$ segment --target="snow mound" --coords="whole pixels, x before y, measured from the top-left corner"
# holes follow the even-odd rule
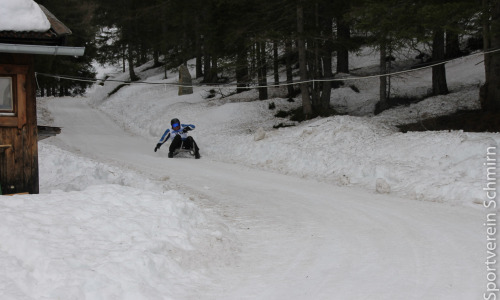
[[[220,264],[231,262],[233,256],[234,238],[219,218],[200,208],[193,199],[167,187],[165,182],[154,182],[134,172],[97,162],[44,143],[40,143],[40,171],[42,194],[28,195],[4,196],[0,202],[0,287],[2,299],[177,299],[188,294],[187,288],[207,286],[212,285],[209,271]]]
[[[203,237],[205,217],[194,205],[177,192],[173,191],[158,193],[117,185],[96,185],[79,192],[67,192],[57,191],[47,194],[13,197],[11,201],[1,201],[0,206],[0,263],[2,270],[0,284],[4,299],[20,299],[27,295],[32,295],[36,298],[59,299],[65,298],[80,299],[116,298],[123,299],[164,299],[180,291],[185,280],[179,274],[192,278],[203,276],[201,266],[197,269],[191,260],[196,251],[196,240]],[[217,237],[211,237],[215,242]]]

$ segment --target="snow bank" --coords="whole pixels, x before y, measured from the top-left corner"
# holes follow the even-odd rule
[[[81,157],[48,144],[40,143],[40,173],[42,194],[7,197],[0,197],[0,270],[0,290],[3,299],[178,299],[177,295],[186,295],[193,286],[207,285],[210,281],[206,270],[223,256],[231,261],[227,244],[230,237],[222,224],[218,224],[189,198],[174,190],[168,189],[163,182],[154,182],[131,171],[110,166]]]
[[[204,217],[176,192],[160,194],[117,185],[91,186],[82,192],[62,192],[26,197],[15,197],[10,201],[2,201],[0,205],[0,238],[2,242],[0,260],[2,267],[2,283],[3,297],[17,299],[30,295],[37,299],[43,298],[102,299],[116,298],[123,299],[164,299],[165,295],[173,295],[175,288],[170,286],[174,281],[180,281],[176,288],[181,288],[182,278],[177,278],[183,263],[189,259],[189,251],[194,249],[189,239],[198,235],[196,225],[204,222]]]
[[[61,190],[66,192],[73,191],[81,191],[92,185],[110,184],[114,184],[133,187],[146,190],[161,192],[167,189],[164,182],[154,182],[137,174],[130,170],[122,169],[89,159],[82,157],[49,144],[43,143],[39,143],[39,149],[40,193],[49,193],[54,190]]]
[[[414,199],[465,205],[482,204],[483,193],[481,186],[484,175],[481,167],[487,147],[498,145],[499,137],[491,134],[476,134],[460,132],[421,132],[402,134],[390,127],[366,118],[339,116],[324,119],[320,119],[292,128],[287,128],[268,133],[266,139],[254,143],[249,136],[240,138],[231,150],[231,159],[261,168],[331,182],[338,185],[358,185],[375,191],[378,179],[386,182],[393,193]],[[212,155],[222,160],[227,153],[215,151]]]

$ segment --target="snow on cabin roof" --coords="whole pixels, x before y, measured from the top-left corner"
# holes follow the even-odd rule
[[[0,0],[0,43],[27,44],[56,45],[63,45],[65,36],[72,34],[71,30],[60,21],[47,9],[43,6],[38,4],[31,0]],[[30,24],[18,24],[25,18],[31,18]]]
[[[17,31],[15,32],[23,31],[44,32],[50,29],[51,25],[47,17],[38,4],[31,0],[0,0],[0,31]]]

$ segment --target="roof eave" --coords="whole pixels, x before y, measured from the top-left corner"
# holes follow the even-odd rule
[[[4,44],[0,43],[0,53],[30,54],[53,55],[78,56],[84,56],[85,47],[73,47],[59,46],[37,45],[15,44]]]
[[[51,25],[51,29],[54,31],[57,36],[61,36],[70,35],[72,34],[72,31],[65,25],[60,21],[47,9],[42,5],[38,5],[42,10],[46,16]]]

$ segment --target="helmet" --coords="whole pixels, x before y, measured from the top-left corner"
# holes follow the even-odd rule
[[[171,124],[172,128],[179,127],[180,127],[180,123],[179,119],[175,118],[171,120]],[[175,125],[177,126],[174,126]]]

